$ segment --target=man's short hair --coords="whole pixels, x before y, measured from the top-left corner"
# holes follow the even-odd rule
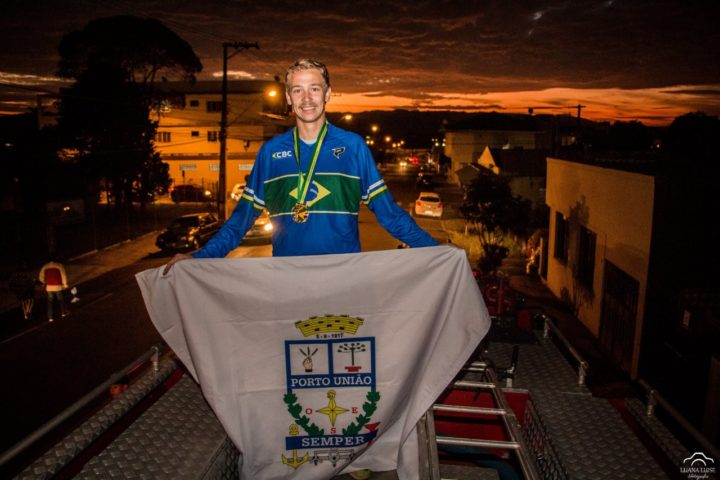
[[[326,88],[330,86],[330,80],[327,68],[324,64],[315,60],[304,58],[305,59],[300,59],[293,63],[287,70],[285,78],[286,88],[288,87],[289,79],[292,74],[299,71],[306,70],[315,69],[319,70],[324,80]]]

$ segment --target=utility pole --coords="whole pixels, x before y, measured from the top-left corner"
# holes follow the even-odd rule
[[[238,42],[223,42],[223,66],[222,89],[222,101],[220,129],[219,135],[220,139],[220,151],[219,176],[217,198],[218,217],[221,223],[226,219],[226,179],[227,147],[227,119],[228,115],[227,96],[228,85],[227,74],[227,65],[228,59],[239,53],[242,50],[252,48],[260,49],[258,43]],[[228,55],[229,48],[233,49],[232,54]]]
[[[581,124],[581,110],[586,107],[585,105],[581,105],[579,102],[576,108],[577,108],[577,123],[579,128]]]

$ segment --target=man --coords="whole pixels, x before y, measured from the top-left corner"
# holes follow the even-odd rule
[[[63,291],[68,287],[66,272],[62,264],[50,259],[41,269],[38,276],[39,281],[44,284],[47,295],[47,317],[49,322],[54,322],[54,302],[57,301],[60,310],[61,318],[68,315],[64,302]]]
[[[331,96],[330,78],[326,66],[314,60],[302,59],[294,63],[286,73],[286,98],[296,117],[296,128],[266,142],[261,148],[241,198],[232,215],[215,236],[201,249],[190,256],[178,253],[166,266],[164,274],[178,261],[189,258],[222,258],[237,246],[263,209],[268,210],[274,226],[272,242],[274,256],[310,255],[359,252],[358,215],[361,201],[373,211],[381,225],[392,235],[411,247],[435,246],[437,242],[417,225],[413,219],[396,204],[387,188],[363,139],[355,133],[345,131],[327,122],[325,107]]]

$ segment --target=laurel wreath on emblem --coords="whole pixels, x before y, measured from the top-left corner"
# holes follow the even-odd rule
[[[343,435],[355,435],[359,433],[363,426],[365,426],[370,420],[377,407],[377,403],[381,397],[378,391],[369,391],[366,396],[368,402],[364,403],[362,408],[366,415],[359,415],[355,418],[355,422],[351,423],[348,427],[343,429]]]
[[[297,401],[297,396],[292,393],[286,393],[283,398],[288,407],[288,411],[292,416],[297,424],[310,436],[320,436],[324,435],[324,430],[311,422],[307,416],[301,415],[303,408]],[[342,430],[344,435],[356,435],[370,420],[372,415],[377,408],[377,403],[381,397],[378,391],[369,391],[366,396],[367,402],[363,404],[363,410],[365,415],[361,414],[356,417],[355,421]]]

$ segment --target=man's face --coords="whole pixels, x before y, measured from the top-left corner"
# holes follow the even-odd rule
[[[298,120],[307,123],[312,123],[323,118],[325,113],[325,104],[329,101],[331,94],[331,90],[329,86],[325,86],[323,78],[319,70],[314,69],[296,71],[290,76],[287,87],[286,94],[287,101],[295,113]]]

